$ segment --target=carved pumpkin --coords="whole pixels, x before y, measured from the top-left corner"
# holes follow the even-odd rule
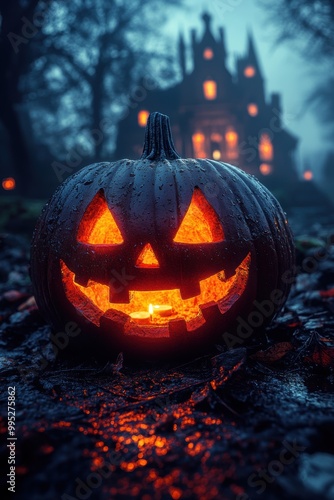
[[[139,161],[124,160],[87,166],[69,178],[61,185],[45,208],[37,225],[33,238],[31,271],[36,300],[41,311],[56,329],[63,328],[67,321],[76,321],[82,331],[81,340],[92,338],[94,345],[102,341],[112,356],[120,350],[154,360],[159,356],[176,356],[205,348],[215,342],[220,342],[225,331],[234,333],[238,317],[245,319],[257,308],[253,305],[269,299],[273,291],[280,290],[282,298],[258,327],[269,321],[284,303],[290,287],[282,278],[284,273],[292,267],[294,254],[291,236],[283,211],[274,197],[255,179],[236,167],[208,159],[181,159],[174,149],[168,117],[154,112],[148,119],[143,155]]]

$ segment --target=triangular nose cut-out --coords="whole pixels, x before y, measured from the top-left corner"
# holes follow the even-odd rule
[[[139,256],[136,263],[136,267],[143,268],[159,268],[160,266],[157,258],[153,250],[152,246],[148,243],[149,244],[146,244]]]

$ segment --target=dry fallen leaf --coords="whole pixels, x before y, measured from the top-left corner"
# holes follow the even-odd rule
[[[293,345],[289,342],[281,342],[274,345],[263,351],[259,351],[253,355],[251,357],[257,361],[268,363],[272,363],[277,361],[284,357],[289,351],[293,350]]]

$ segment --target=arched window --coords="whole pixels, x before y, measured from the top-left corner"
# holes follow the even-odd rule
[[[205,146],[205,136],[204,134],[200,132],[196,132],[196,133],[192,135],[192,139],[194,154],[195,158],[206,158],[207,156]]]
[[[256,72],[256,71],[254,67],[255,66],[249,65],[244,69],[244,76],[247,78],[251,78],[255,76]]]
[[[228,127],[225,134],[226,148],[226,154],[228,159],[237,159],[239,155],[238,154],[238,135],[234,128],[232,127]]]
[[[273,170],[271,165],[266,163],[262,163],[259,168],[260,171],[262,175],[269,175],[272,173],[272,169]]]
[[[203,53],[203,58],[207,60],[209,60],[213,59],[214,55],[213,50],[210,48],[206,48]]]
[[[269,135],[265,133],[263,133],[260,138],[259,149],[259,155],[261,160],[266,161],[272,161],[273,159],[273,147],[271,139]]]
[[[217,85],[215,81],[213,80],[205,80],[203,84],[203,90],[204,96],[206,100],[215,100],[217,96]]]
[[[249,103],[247,107],[248,114],[253,117],[257,116],[258,114],[258,107],[256,103]]]

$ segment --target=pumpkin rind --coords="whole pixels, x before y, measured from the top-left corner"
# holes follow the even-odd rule
[[[133,356],[139,355],[150,358],[177,356],[201,349],[214,343],[221,342],[224,332],[235,333],[238,316],[246,319],[255,310],[254,301],[268,300],[274,289],[282,292],[281,304],[275,306],[269,317],[264,317],[261,327],[268,323],[284,304],[291,285],[284,278],[284,273],[292,269],[294,262],[294,249],[291,233],[283,211],[276,199],[257,179],[228,164],[206,159],[181,159],[175,151],[171,138],[168,120],[160,114],[152,114],[149,120],[143,156],[137,161],[125,159],[114,163],[99,163],[85,167],[70,177],[60,186],[44,209],[35,230],[32,245],[31,273],[36,301],[43,315],[57,329],[63,329],[67,321],[75,321],[83,331],[79,341],[96,342],[110,346],[110,357],[122,350]],[[134,327],[132,331],[125,331],[126,318],[118,311],[109,311],[98,328],[73,306],[64,293],[60,264],[62,260],[74,274],[79,283],[87,283],[89,279],[105,284],[109,283],[111,270],[125,268],[128,276],[136,275],[136,290],[157,290],[163,281],[167,287],[187,288],[189,281],[194,283],[222,269],[231,274],[249,252],[252,257],[246,290],[225,314],[220,314],[214,304],[206,308],[206,322],[190,332],[185,330],[182,321],[169,326],[170,336],[146,335],[144,326]],[[195,189],[200,189],[216,213],[224,230],[224,241],[191,245],[172,242],[189,206]],[[83,216],[97,193],[102,193],[124,239],[123,244],[95,246],[79,242],[76,236]],[[151,245],[160,265],[151,275],[144,269],[135,269],[135,263],[147,242]]]

